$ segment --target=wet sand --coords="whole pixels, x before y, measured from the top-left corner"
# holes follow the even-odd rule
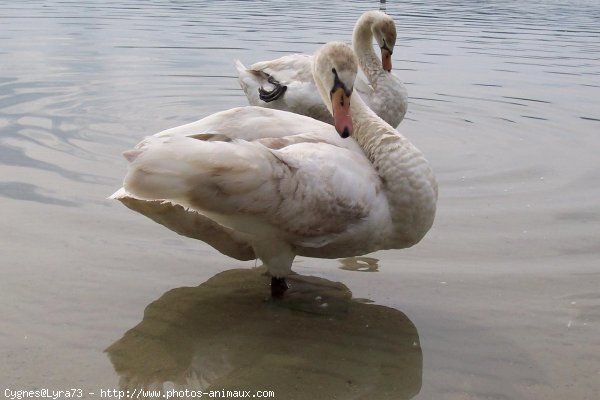
[[[314,49],[323,38],[347,39],[355,17],[373,5],[335,2],[318,11],[327,17],[311,20],[314,10],[287,2],[273,24],[266,24],[246,7],[223,5],[143,8],[134,14],[121,7],[65,5],[43,9],[28,5],[7,7],[0,56],[0,202],[2,211],[0,323],[0,390],[83,388],[84,398],[97,399],[99,390],[133,384],[122,375],[148,383],[175,382],[187,366],[171,361],[159,373],[146,371],[147,364],[127,355],[148,354],[149,361],[194,359],[197,366],[214,364],[211,388],[263,385],[270,377],[278,398],[373,398],[458,399],[600,399],[600,196],[599,119],[597,4],[576,1],[567,10],[552,2],[532,2],[524,12],[520,2],[491,3],[488,15],[470,2],[460,5],[387,2],[387,8],[398,24],[398,47],[394,54],[395,73],[408,84],[409,113],[399,129],[429,157],[440,184],[439,208],[434,227],[422,243],[411,249],[370,254],[377,262],[377,268],[353,268],[336,260],[297,259],[293,269],[303,277],[322,277],[327,286],[311,285],[300,302],[275,308],[265,300],[269,283],[252,272],[256,262],[237,262],[194,240],[181,237],[105,198],[118,188],[127,165],[119,155],[146,135],[246,102],[233,75],[233,57],[248,62]],[[306,311],[316,297],[330,295],[332,284],[340,294],[329,316]],[[148,322],[149,313],[160,330],[151,334],[163,348],[129,339]],[[349,324],[355,318],[375,318],[367,336]],[[321,353],[342,360],[334,364],[322,363]],[[260,24],[263,36],[258,38],[247,30]],[[276,319],[290,325],[290,341]],[[207,44],[222,48],[218,60]],[[211,321],[209,330],[201,330],[201,319]],[[418,352],[402,347],[416,341]],[[280,43],[267,40],[271,34],[281,38]],[[203,301],[210,287],[212,303]],[[218,30],[226,20],[230,30]],[[401,355],[413,354],[404,364]]]

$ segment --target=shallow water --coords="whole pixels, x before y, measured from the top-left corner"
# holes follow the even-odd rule
[[[549,399],[596,399],[600,397],[600,161],[600,5],[595,1],[470,1],[388,2],[385,7],[398,26],[398,43],[393,57],[395,73],[408,85],[410,111],[399,129],[429,157],[440,183],[439,209],[434,227],[422,243],[409,250],[379,252],[357,262],[298,258],[293,268],[307,280],[304,293],[277,308],[262,299],[259,276],[251,275],[247,289],[238,291],[240,269],[255,265],[228,259],[202,243],[183,238],[105,198],[119,187],[127,165],[120,155],[147,134],[192,121],[216,111],[246,104],[234,74],[233,58],[248,63],[295,52],[312,52],[326,40],[350,40],[352,25],[361,12],[379,7],[379,2],[111,2],[0,2],[0,202],[2,211],[0,324],[0,390],[81,388],[85,398],[99,398],[99,391],[143,383],[255,390],[274,388],[277,398]],[[149,326],[158,330],[144,331],[163,347],[129,339]],[[356,318],[373,320],[370,331],[346,326]],[[210,295],[224,297],[222,307],[207,308],[203,299]],[[155,361],[160,372],[144,369]]]

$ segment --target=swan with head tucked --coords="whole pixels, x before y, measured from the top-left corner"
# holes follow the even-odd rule
[[[370,11],[365,13],[357,20],[353,33],[353,47],[358,59],[360,67],[369,82],[358,78],[354,87],[365,103],[379,116],[393,127],[399,126],[407,110],[407,91],[401,81],[391,72],[392,66],[391,56],[396,42],[396,29],[393,19],[382,11]],[[312,75],[312,56],[303,54],[293,54],[269,61],[258,62],[247,68],[240,61],[236,61],[240,84],[246,95],[250,104],[263,107],[284,110],[308,116],[332,124],[332,117],[319,94]],[[373,49],[372,42],[374,37],[381,50],[381,62]]]
[[[410,247],[422,239],[433,223],[437,198],[437,185],[429,164],[419,150],[371,111],[358,96],[352,94],[357,65],[352,49],[341,42],[332,42],[322,47],[313,58],[313,71],[317,88],[333,117],[335,127],[302,115],[250,106],[220,112],[193,123],[168,130],[146,138],[132,150],[123,153],[130,163],[123,187],[112,196],[131,208],[183,235],[203,240],[223,253],[242,260],[260,258],[272,277],[271,291],[274,297],[281,296],[287,287],[285,281],[296,255],[325,258],[356,256],[382,249],[396,249]]]

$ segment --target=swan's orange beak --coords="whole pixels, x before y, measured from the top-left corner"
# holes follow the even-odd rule
[[[331,95],[332,108],[335,128],[342,138],[348,138],[352,132],[353,126],[350,111],[350,96],[347,96],[343,88],[339,87],[332,92]]]
[[[382,62],[382,68],[388,72],[391,72],[392,67],[391,52],[386,48],[381,48]]]

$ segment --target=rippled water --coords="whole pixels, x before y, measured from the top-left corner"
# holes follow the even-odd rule
[[[402,398],[435,399],[600,398],[600,261],[600,6],[597,1],[390,1],[384,6],[397,23],[398,41],[393,61],[395,73],[408,85],[410,111],[399,129],[427,154],[440,182],[439,212],[433,229],[421,244],[410,250],[381,252],[356,262],[299,258],[293,266],[306,279],[304,293],[277,309],[262,301],[259,274],[231,270],[255,265],[228,259],[201,243],[180,237],[105,198],[118,188],[127,166],[120,154],[146,135],[200,118],[218,110],[246,104],[234,74],[233,59],[249,63],[295,52],[312,52],[326,40],[350,40],[353,23],[363,11],[380,7],[379,2],[353,1],[307,2],[292,1],[0,2],[0,198],[2,213],[0,316],[1,389],[82,388],[87,398],[98,398],[98,390],[142,384],[262,390],[273,386],[278,398]]]

